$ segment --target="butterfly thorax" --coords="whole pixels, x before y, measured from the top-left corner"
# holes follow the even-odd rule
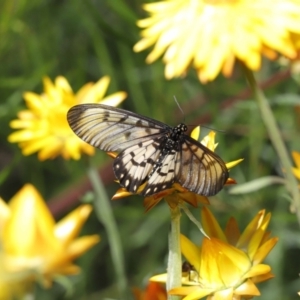
[[[174,140],[178,140],[178,139],[183,133],[187,131],[187,126],[185,124],[181,123],[176,126],[177,127],[172,128],[171,135],[170,133],[170,138]]]
[[[168,132],[165,137],[165,143],[162,143],[162,152],[166,152],[167,155],[171,150],[179,150],[179,148],[184,140],[184,138],[183,133],[187,131],[187,127],[185,124],[181,123]]]
[[[163,137],[160,142],[160,154],[156,162],[154,162],[152,170],[147,178],[151,177],[154,172],[160,171],[160,170],[162,166],[162,162],[165,158],[166,156],[170,154],[174,154],[176,151],[180,151],[182,143],[184,142],[184,137],[183,133],[187,131],[187,127],[186,125],[181,123],[175,127],[169,130]]]

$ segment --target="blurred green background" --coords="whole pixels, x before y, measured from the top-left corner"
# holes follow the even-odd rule
[[[40,162],[35,154],[24,158],[18,146],[7,143],[7,136],[13,131],[9,127],[9,122],[16,117],[17,112],[25,107],[22,95],[25,91],[42,92],[42,77],[48,75],[53,81],[57,75],[66,76],[75,92],[88,81],[95,81],[105,75],[112,77],[108,94],[121,90],[129,94],[122,107],[173,125],[184,120],[186,124],[206,126],[217,130],[218,153],[226,162],[244,157],[244,162],[232,169],[230,174],[239,184],[268,175],[282,176],[282,171],[246,82],[238,66],[229,80],[220,76],[211,83],[204,85],[199,82],[194,70],[190,70],[185,78],[167,81],[164,77],[164,66],[160,60],[148,66],[144,61],[148,52],[134,53],[132,47],[139,39],[139,31],[135,21],[146,16],[141,7],[143,1],[99,0],[72,1],[60,0],[1,0],[0,5],[0,115],[1,154],[0,195],[7,201],[27,182],[34,184],[50,205],[55,217],[59,218],[80,203],[75,191],[80,187],[80,194],[86,199],[92,198],[86,182],[84,162],[65,161],[60,158],[50,161]],[[266,260],[275,275],[274,280],[258,285],[262,293],[261,299],[298,299],[296,292],[300,290],[300,231],[296,218],[291,212],[286,189],[280,185],[273,185],[248,194],[230,195],[230,188],[226,188],[216,196],[211,198],[211,209],[224,227],[230,216],[235,216],[242,229],[261,208],[272,212],[273,217],[270,226],[273,235],[281,239]],[[169,213],[166,203],[161,203],[148,213],[144,214],[143,197],[132,197],[112,202],[123,243],[127,276],[130,286],[143,287],[151,275],[165,272],[167,257],[167,236],[169,229]],[[70,296],[66,296],[65,291],[58,283],[50,290],[45,291],[37,287],[37,299],[117,299],[114,274],[105,230],[93,214],[85,226],[83,234],[100,233],[102,241],[79,260],[82,274],[71,278]],[[261,71],[256,75],[270,101],[289,150],[300,151],[300,117],[299,76],[289,70],[289,66],[276,62],[264,61]],[[110,169],[111,159],[99,150],[93,160],[103,176],[110,198],[118,187],[111,174],[103,171]],[[196,227],[183,215],[182,220],[182,232],[196,242],[202,238]],[[175,95],[184,113],[184,117],[174,101]],[[199,218],[200,209],[192,209],[195,216]],[[203,127],[201,135],[208,133],[209,129]]]

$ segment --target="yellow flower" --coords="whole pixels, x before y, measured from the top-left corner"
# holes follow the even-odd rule
[[[300,180],[300,153],[295,151],[293,151],[292,154],[292,156],[296,166],[297,167],[292,169],[295,177],[299,180]]]
[[[65,159],[80,159],[82,153],[93,155],[96,149],[84,142],[74,134],[68,124],[66,117],[68,110],[73,106],[77,104],[90,103],[100,103],[115,106],[126,98],[126,92],[117,92],[103,99],[111,79],[107,76],[103,77],[96,83],[86,83],[75,95],[67,80],[61,76],[56,78],[54,83],[46,76],[43,81],[44,85],[44,93],[40,95],[30,92],[25,92],[24,97],[28,110],[19,111],[18,116],[19,119],[11,121],[10,126],[14,129],[19,129],[8,137],[9,142],[13,143],[17,142],[22,150],[23,155],[29,155],[38,151],[38,158],[41,160],[51,159],[60,155]]]
[[[278,241],[278,238],[270,238],[270,233],[266,231],[270,220],[271,214],[265,214],[264,210],[259,212],[248,225],[241,235],[235,219],[231,218],[223,231],[210,211],[204,207],[202,211],[201,219],[204,230],[211,239],[204,238],[200,247],[191,242],[187,237],[181,235],[181,250],[184,256],[193,267],[191,271],[183,273],[182,282],[185,286],[175,288],[169,291],[169,294],[184,296],[183,300],[194,300],[209,296],[209,299],[236,300],[247,298],[260,295],[260,293],[256,286],[257,283],[267,280],[273,277],[270,266],[261,263]],[[154,277],[150,280],[159,281],[164,281],[167,275],[163,274]]]
[[[19,287],[19,290],[23,290],[36,280],[42,281],[45,287],[49,287],[55,275],[76,274],[80,271],[79,267],[73,264],[73,260],[81,255],[94,245],[99,242],[99,235],[94,235],[77,237],[81,228],[89,215],[92,209],[90,205],[84,205],[80,206],[55,225],[55,221],[38,191],[31,184],[26,184],[11,200],[7,206],[3,200],[1,200],[0,211],[1,226],[0,239],[1,248],[0,253],[0,286],[7,286],[6,290],[0,289],[0,300],[4,293],[8,294],[16,291],[15,287]]]
[[[172,208],[176,207],[179,203],[185,202],[195,207],[197,207],[199,203],[205,204],[209,204],[207,197],[196,194],[190,191],[183,187],[178,183],[174,183],[172,188],[161,191],[153,195],[149,196],[144,199],[144,206],[147,212],[156,205],[163,199],[165,199],[170,207]],[[215,132],[211,131],[209,134],[202,139],[201,143],[212,151],[214,152],[218,144],[215,141]],[[124,188],[120,188],[115,194],[112,199],[114,200],[133,195]],[[198,141],[200,134],[200,125],[191,132],[191,137]],[[244,159],[239,159],[225,164],[228,169],[229,169],[235,166]],[[226,184],[232,184],[236,183],[234,179],[228,178]],[[142,191],[146,183],[138,188],[137,194]],[[109,152],[109,154],[113,159],[118,154]]]
[[[146,63],[152,63],[164,53],[163,61],[166,65],[165,74],[167,79],[183,75],[189,66],[195,67],[200,81],[206,82],[214,79],[221,70],[225,76],[230,76],[236,59],[242,61],[251,71],[260,69],[262,54],[271,59],[276,58],[276,51],[293,60],[297,55],[297,45],[300,39],[300,24],[299,20],[300,10],[300,2],[296,0],[192,0],[168,0],[144,5],[144,9],[150,14],[149,18],[138,21],[138,26],[144,28],[141,34],[142,38],[134,47],[134,51],[139,52],[155,44],[153,51],[147,56]]]

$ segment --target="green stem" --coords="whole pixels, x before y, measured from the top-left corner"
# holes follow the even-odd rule
[[[203,235],[209,239],[210,239],[208,235],[205,232],[203,228],[201,223],[195,218],[188,208],[188,207],[185,206],[185,204],[181,204],[180,207],[186,214],[191,221],[195,224]]]
[[[298,185],[297,181],[292,172],[292,164],[287,150],[273,114],[268,101],[263,92],[258,86],[255,80],[254,76],[252,72],[246,68],[244,68],[245,74],[250,86],[253,91],[255,97],[264,123],[268,131],[270,139],[275,149],[283,167],[285,172],[284,172],[286,179],[286,186],[288,190],[291,194],[293,203],[296,213],[299,225],[300,223],[300,197],[299,192]]]
[[[169,247],[168,266],[167,270],[168,270],[167,282],[166,287],[167,285],[167,292],[173,288],[181,286],[182,268],[181,258],[180,239],[180,219],[181,215],[180,208],[177,206],[175,209],[170,208],[171,214],[171,230],[169,236]],[[172,295],[168,295],[168,300],[180,300],[182,297]]]
[[[120,295],[120,299],[132,299],[130,290],[128,289],[128,285],[125,273],[123,252],[122,251],[122,246],[120,237],[116,222],[113,213],[109,198],[108,198],[103,184],[99,176],[97,171],[94,167],[90,166],[88,170],[88,175],[93,187],[96,197],[94,204],[96,213],[99,219],[105,227],[109,244],[113,263],[116,274],[116,280],[119,290]]]

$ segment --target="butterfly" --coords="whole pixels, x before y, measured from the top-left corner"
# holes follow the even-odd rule
[[[181,123],[175,127],[171,127],[159,121],[122,109],[101,104],[83,104],[72,107],[68,112],[67,119],[70,126],[76,135],[89,144],[104,151],[118,153],[113,163],[114,174],[121,186],[131,193],[138,193],[144,196],[149,196],[170,188],[175,182],[190,191],[205,196],[213,196],[222,189],[229,176],[228,170],[222,159],[209,149],[186,134],[187,126]],[[140,191],[141,184],[146,186]]]

